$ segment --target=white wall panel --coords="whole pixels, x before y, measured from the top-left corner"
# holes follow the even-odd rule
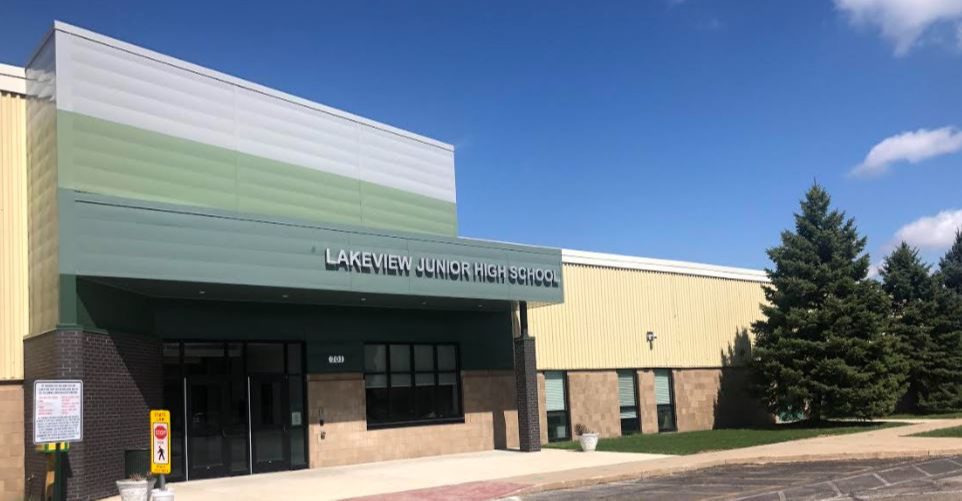
[[[67,34],[57,33],[58,108],[118,123],[225,148],[235,149],[234,126],[234,93],[231,85],[187,71],[164,65],[141,56],[113,48],[103,44]]]
[[[453,152],[444,150],[422,143],[410,141],[390,132],[365,127],[361,129],[360,168],[361,179],[376,184],[393,187],[455,203],[455,182],[453,165],[454,161]]]
[[[319,105],[315,105],[251,84],[129,45],[58,23],[57,30],[58,109],[68,111],[273,160],[349,177],[449,202],[456,202],[453,149],[448,146]]]
[[[288,102],[247,89],[238,88],[236,92],[237,98],[237,133],[240,150],[246,153],[358,179],[358,124],[346,119],[310,109],[298,104]]]

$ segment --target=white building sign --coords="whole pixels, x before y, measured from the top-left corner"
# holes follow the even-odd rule
[[[34,438],[34,443],[38,444],[58,442],[78,442],[82,440],[83,434],[83,382],[79,380],[36,380],[34,384],[34,404],[33,408]]]

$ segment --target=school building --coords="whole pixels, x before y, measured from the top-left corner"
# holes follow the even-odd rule
[[[171,410],[173,482],[501,448],[535,451],[548,441],[576,439],[579,425],[606,436],[684,431],[741,425],[770,419],[747,394],[744,364],[751,352],[751,323],[759,318],[766,274],[753,270],[469,239],[458,234],[454,146],[281,92],[57,21],[19,66],[0,65],[0,445],[0,501],[40,495],[47,463],[33,442],[33,382],[50,379],[83,380],[83,438],[67,452],[68,499],[94,499],[114,495],[131,456],[148,446],[148,410]]]

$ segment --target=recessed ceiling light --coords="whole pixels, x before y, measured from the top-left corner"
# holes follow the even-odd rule
[[[200,289],[199,294],[202,295],[206,294],[206,291],[202,290],[201,291]]]
[[[289,295],[288,294],[284,294],[283,293],[282,298],[289,298]]]
[[[360,301],[363,302],[367,301],[367,298],[366,297],[362,297],[361,296]]]

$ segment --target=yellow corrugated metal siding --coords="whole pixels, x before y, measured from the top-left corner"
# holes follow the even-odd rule
[[[565,263],[564,268],[564,303],[529,309],[529,331],[537,340],[537,361],[539,369],[591,369],[665,367],[720,367],[730,350],[735,350],[736,335],[750,335],[751,323],[761,317],[760,305],[764,300],[762,283],[749,281],[651,271],[614,268]],[[654,331],[658,337],[651,349],[644,338],[647,331]]]
[[[25,101],[23,96],[0,92],[0,380],[14,380],[23,378],[23,358],[22,341],[29,328],[28,306],[27,213],[25,118]]]

